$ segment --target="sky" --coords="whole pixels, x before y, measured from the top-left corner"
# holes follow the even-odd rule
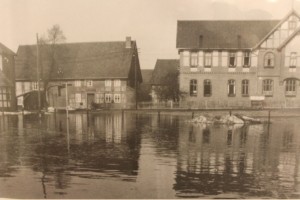
[[[75,42],[121,41],[125,40],[126,36],[131,36],[133,40],[136,40],[139,49],[141,69],[153,69],[157,59],[179,59],[178,52],[176,48],[176,38],[177,20],[219,20],[282,19],[292,8],[292,4],[294,4],[294,9],[300,13],[300,0],[282,0],[0,0],[0,22],[1,26],[0,37],[0,42],[12,50],[16,52],[19,45],[31,44],[35,44],[37,33],[41,36],[46,34],[47,30],[55,24],[59,24],[65,35],[68,43]]]

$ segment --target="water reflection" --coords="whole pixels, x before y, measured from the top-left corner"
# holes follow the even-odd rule
[[[30,198],[162,198],[187,197],[212,198],[300,198],[300,178],[299,161],[300,157],[299,148],[300,140],[298,119],[276,119],[272,125],[231,126],[194,125],[185,123],[185,118],[173,115],[142,114],[117,113],[85,114],[87,113],[70,114],[68,120],[64,114],[57,114],[45,115],[40,123],[36,115],[0,117],[0,185],[1,197]],[[29,184],[21,185],[25,181]]]
[[[292,198],[299,197],[299,146],[297,142],[300,138],[295,132],[300,127],[296,127],[295,123],[292,127],[290,124],[283,126],[281,122],[268,127],[268,125],[255,125],[239,127],[221,126],[195,126],[189,127],[184,125],[179,136],[179,154],[177,164],[176,182],[173,187],[177,192],[177,196],[182,197],[205,197],[238,198],[262,197],[285,198]]]

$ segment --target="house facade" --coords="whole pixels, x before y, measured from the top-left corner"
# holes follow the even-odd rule
[[[44,99],[48,107],[53,107],[57,109],[65,109],[66,105],[71,109],[110,108],[126,108],[133,107],[135,103],[135,87],[139,85],[142,79],[137,50],[136,42],[127,37],[126,41],[108,42],[75,43],[59,44],[54,49],[49,45],[39,47],[40,54],[39,63],[40,69],[39,71],[41,79],[39,84],[37,81],[36,56],[36,45],[20,46],[17,53],[16,64],[16,88],[19,105],[26,107],[26,101],[28,94],[33,98],[36,105],[37,98],[35,94],[39,86],[44,95]]]
[[[172,100],[170,99],[166,99],[167,97],[176,96],[175,92],[171,90],[176,90],[176,86],[178,83],[178,78],[179,60],[177,59],[157,59],[152,75],[150,82],[151,84],[151,91],[152,103],[156,103],[163,102],[167,100]]]
[[[178,21],[177,38],[177,46],[180,57],[180,89],[187,93],[181,102],[184,106],[196,108],[233,107],[250,107],[256,101],[262,101],[263,105],[267,107],[300,107],[299,83],[300,73],[300,25],[299,16],[295,11],[291,11],[283,20],[229,21]]]
[[[16,108],[15,85],[15,78],[14,63],[14,59],[15,53],[2,44],[0,42],[0,110],[3,111],[14,111]]]

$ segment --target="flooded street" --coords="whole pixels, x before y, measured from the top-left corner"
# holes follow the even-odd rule
[[[7,198],[156,198],[300,198],[300,118],[273,118],[271,125],[259,125],[239,126],[190,124],[185,122],[187,116],[166,115],[154,113],[141,114],[114,112],[113,113],[85,114],[70,114],[68,124],[65,114],[45,115],[40,123],[37,115],[17,116],[0,116],[0,197]]]

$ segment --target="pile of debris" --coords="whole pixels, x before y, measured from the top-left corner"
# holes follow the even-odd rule
[[[236,124],[256,124],[269,123],[263,120],[241,115],[236,114],[234,115],[215,116],[214,117],[208,116],[202,116],[204,115],[197,116],[191,120],[190,120],[187,122],[194,123],[215,124],[225,124],[229,125]]]

